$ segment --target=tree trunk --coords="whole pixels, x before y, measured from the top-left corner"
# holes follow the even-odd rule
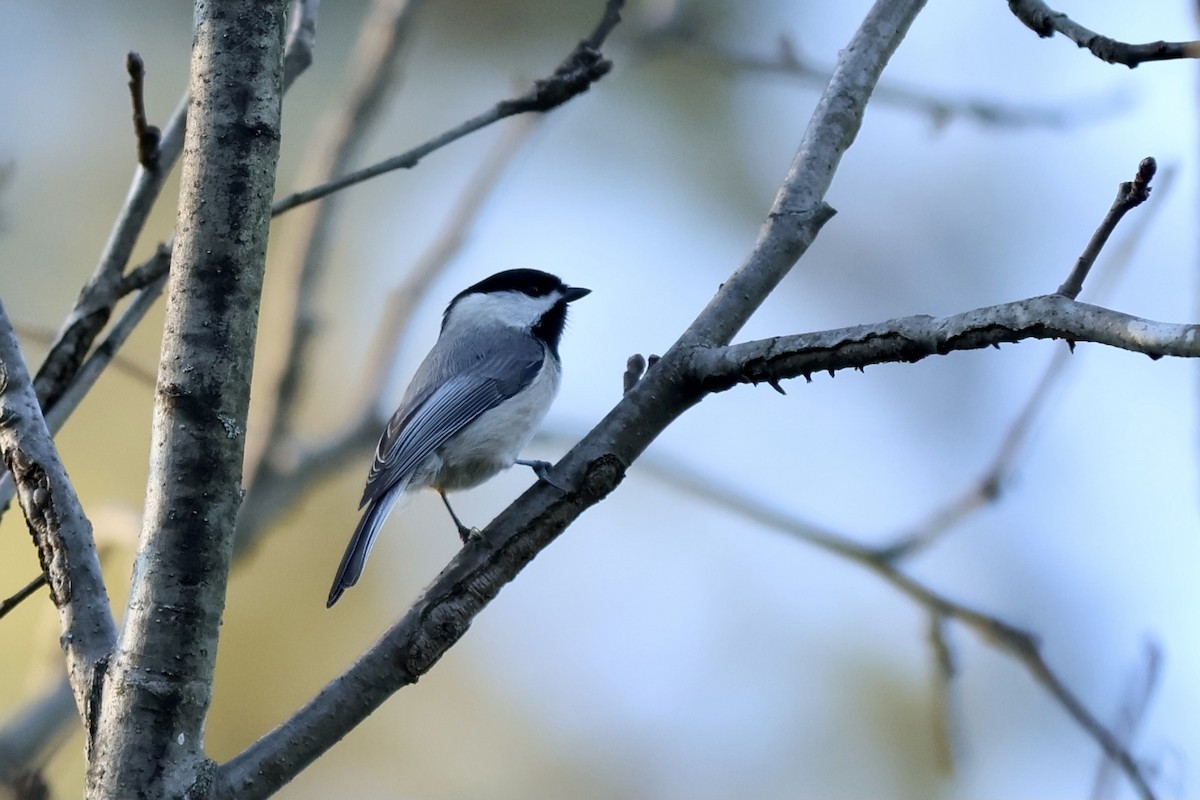
[[[235,516],[241,500],[241,474],[256,328],[279,140],[284,14],[284,0],[200,0],[196,3],[188,117],[175,245],[168,288],[167,313],[157,387],[146,511],[124,628],[101,695],[101,708],[89,745],[87,787],[88,798],[174,797],[203,795],[213,767],[204,754],[202,733],[211,697],[211,684],[233,540]]]

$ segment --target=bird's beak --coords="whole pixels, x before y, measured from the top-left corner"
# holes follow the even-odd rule
[[[567,287],[563,293],[563,297],[566,302],[572,302],[581,298],[591,293],[592,290],[586,288],[576,287]]]

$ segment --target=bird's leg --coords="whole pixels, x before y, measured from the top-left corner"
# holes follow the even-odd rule
[[[473,536],[479,536],[479,530],[470,528],[463,524],[449,503],[444,490],[439,488],[437,490],[456,526],[460,537],[464,545],[468,543],[469,539]]]
[[[530,467],[538,478],[565,493],[567,489],[550,478],[550,470],[553,465],[549,462],[541,460],[529,460],[517,459],[515,463],[521,465]]]

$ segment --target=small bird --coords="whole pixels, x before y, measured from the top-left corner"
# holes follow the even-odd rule
[[[569,286],[553,275],[533,269],[514,269],[497,273],[467,288],[452,299],[444,313],[439,338],[421,363],[380,439],[359,508],[366,506],[334,578],[326,606],[331,608],[345,590],[357,582],[381,526],[398,501],[407,494],[427,486],[438,491],[465,544],[472,531],[460,521],[446,498],[447,491],[474,487],[515,463],[532,467],[540,479],[548,480],[549,463],[518,459],[560,388],[561,366],[557,347],[565,326],[568,304],[590,293],[590,289]]]

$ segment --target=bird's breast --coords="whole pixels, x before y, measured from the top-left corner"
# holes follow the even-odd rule
[[[532,383],[522,392],[487,411],[452,438],[437,451],[441,464],[434,479],[430,483],[445,490],[466,489],[479,484],[512,465],[527,445],[546,414],[558,390],[561,369],[555,360],[548,357]]]

